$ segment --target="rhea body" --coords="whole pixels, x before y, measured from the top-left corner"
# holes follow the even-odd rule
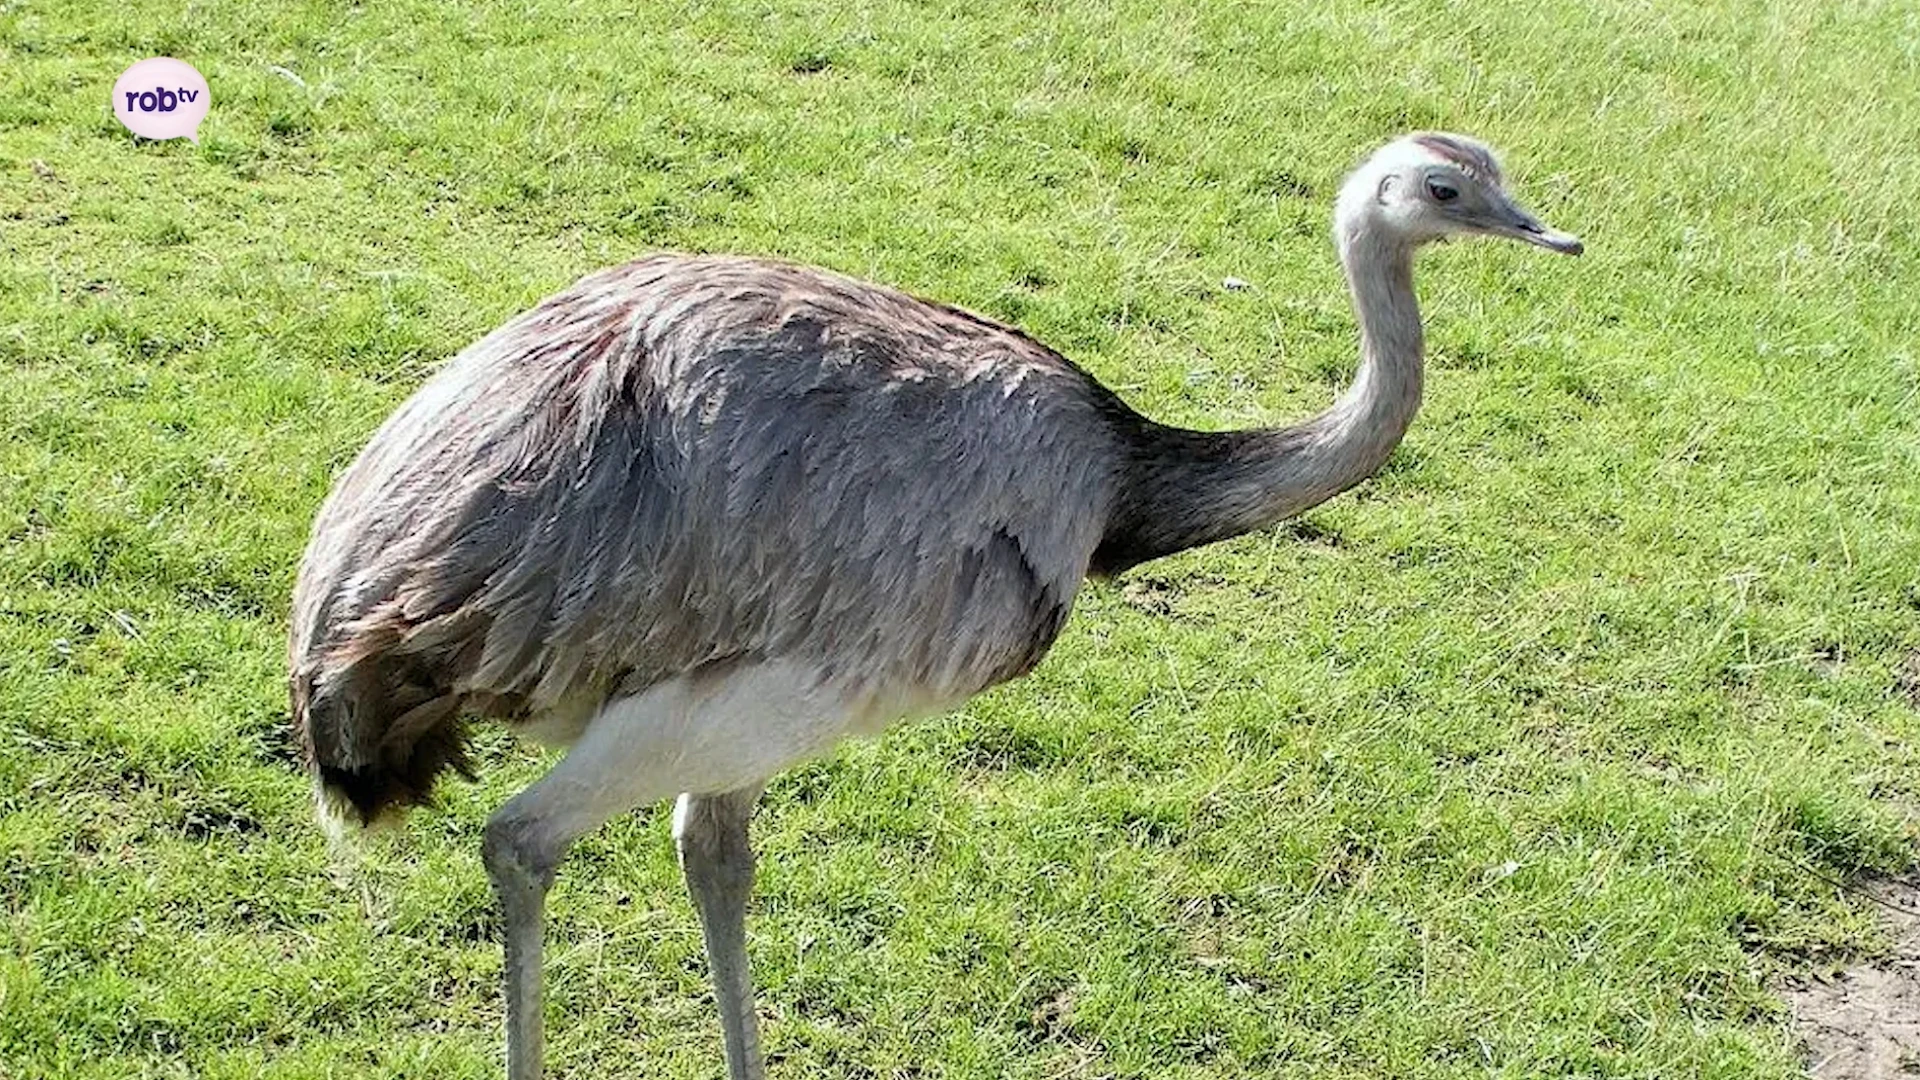
[[[1169,428],[1141,416],[1068,360],[1023,333],[972,314],[820,270],[740,258],[660,255],[588,276],[460,353],[394,414],[340,478],[321,510],[296,585],[291,646],[293,713],[325,813],[366,823],[425,799],[443,769],[465,770],[465,718],[491,716],[570,750],[549,773],[502,806],[484,829],[484,860],[504,913],[509,1077],[540,1075],[543,898],[569,845],[616,814],[678,794],[673,829],[713,971],[731,1077],[761,1076],[743,927],[753,868],[746,827],[764,782],[783,768],[909,716],[939,712],[1033,668],[1056,638],[1084,579],[1270,525],[1326,500],[1375,472],[1403,436],[1421,401],[1422,331],[1411,275],[1415,247],[1447,234],[1491,233],[1577,254],[1579,241],[1544,227],[1506,196],[1495,157],[1471,138],[1423,132],[1388,144],[1348,177],[1336,210],[1335,237],[1360,324],[1360,372],[1330,409],[1291,427],[1212,433]]]

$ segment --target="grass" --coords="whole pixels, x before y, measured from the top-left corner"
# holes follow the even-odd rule
[[[286,737],[282,632],[294,565],[329,478],[436,361],[587,270],[659,247],[757,252],[830,265],[1020,322],[1163,419],[1210,427],[1278,420],[1320,407],[1353,366],[1352,326],[1324,226],[1341,172],[1372,145],[1412,126],[1469,130],[1505,148],[1522,198],[1590,244],[1577,262],[1511,246],[1451,245],[1422,259],[1432,367],[1426,411],[1383,474],[1292,527],[1158,563],[1086,593],[1063,642],[1031,678],[778,779],[756,830],[765,856],[751,939],[774,1074],[789,1077],[1795,1077],[1800,1064],[1769,976],[1877,946],[1871,910],[1821,879],[1912,864],[1920,793],[1919,255],[1910,220],[1920,196],[1920,22],[1899,2],[1094,3],[723,0],[695,5],[170,4],[13,0],[0,6],[0,1077],[496,1076],[501,1022],[497,928],[476,851],[482,817],[544,763],[498,732],[482,740],[485,773],[345,869],[331,867]],[[553,904],[549,1017],[555,1075],[710,1077],[722,1072],[696,927],[657,807],[591,837],[564,870]],[[199,145],[134,141],[104,107],[119,70],[156,53],[190,60],[210,79],[214,104]]]

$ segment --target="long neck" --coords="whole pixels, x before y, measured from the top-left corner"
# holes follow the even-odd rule
[[[1355,380],[1330,408],[1301,423],[1286,427],[1214,433],[1181,430],[1143,421],[1131,432],[1132,452],[1125,484],[1093,568],[1112,573],[1146,560],[1264,528],[1319,504],[1373,475],[1399,443],[1418,409],[1422,389],[1423,333],[1412,280],[1412,249],[1368,230],[1363,216],[1357,225],[1344,220],[1335,233],[1361,330],[1361,363]]]

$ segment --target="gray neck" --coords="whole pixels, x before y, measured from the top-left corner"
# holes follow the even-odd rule
[[[1132,434],[1132,465],[1093,569],[1108,573],[1166,554],[1258,530],[1320,504],[1375,473],[1399,443],[1419,408],[1423,369],[1423,333],[1412,280],[1412,247],[1367,228],[1369,215],[1352,215],[1357,221],[1343,220],[1335,233],[1361,330],[1361,362],[1356,379],[1328,410],[1289,427],[1215,433],[1184,431],[1143,421]]]

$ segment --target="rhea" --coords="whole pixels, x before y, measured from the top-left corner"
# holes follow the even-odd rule
[[[1084,580],[1277,523],[1354,486],[1382,466],[1421,403],[1423,340],[1412,275],[1415,248],[1448,235],[1494,235],[1578,255],[1579,240],[1542,224],[1507,195],[1495,155],[1466,136],[1418,132],[1385,145],[1350,174],[1339,194],[1333,231],[1360,327],[1358,378],[1326,411],[1291,426],[1218,433],[1179,429],[1147,420],[1063,356],[1017,330],[959,309],[816,269],[733,257],[657,255],[588,276],[462,351],[395,412],[336,483],[320,511],[295,586],[290,653],[292,710],[323,817],[365,825],[427,798],[438,773],[470,770],[464,739],[469,718],[493,718],[569,751],[486,822],[482,856],[503,914],[508,1077],[533,1080],[542,1072],[543,903],[568,846],[615,815],[677,794],[672,831],[709,957],[730,1077],[763,1075],[744,934],[754,863],[747,830],[764,783],[784,768],[907,717],[937,713],[1032,669],[1056,639]]]

